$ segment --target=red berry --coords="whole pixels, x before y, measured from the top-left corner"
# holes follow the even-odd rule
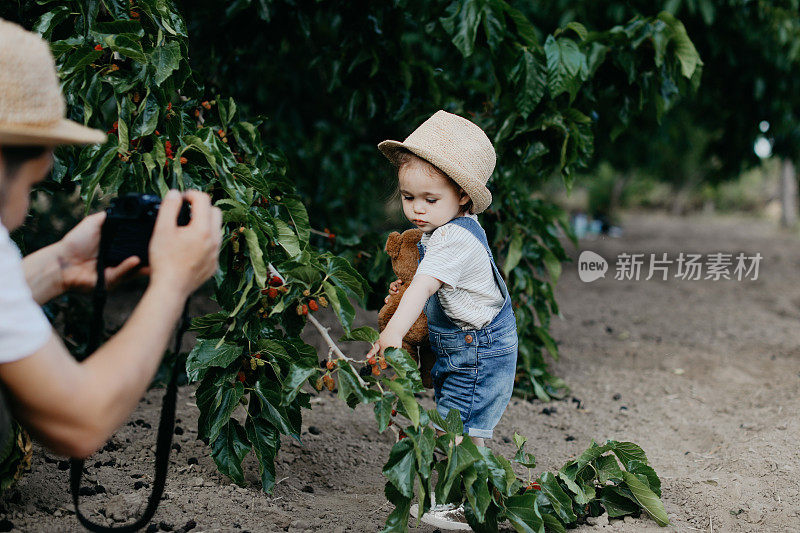
[[[160,134],[158,130],[155,130],[155,135],[159,136]]]
[[[103,49],[102,45],[99,44],[94,47],[94,50],[98,51],[102,51]]]
[[[326,364],[326,368],[329,370],[333,370],[336,366],[336,364],[334,361],[328,360]]]
[[[269,284],[272,286],[281,286],[282,282],[280,277],[276,275],[275,275],[270,279]]]
[[[140,18],[140,14],[138,12],[134,11],[130,11],[129,14],[131,18],[136,19]]]
[[[397,415],[397,411],[394,409],[392,409],[391,414],[391,416],[395,416]]]
[[[378,365],[372,367],[372,374],[375,376],[379,376],[381,372],[381,371]]]
[[[207,101],[203,101],[201,105],[207,110],[211,108],[211,106],[209,102]]]
[[[308,306],[305,304],[303,304],[302,307],[302,313],[303,315],[307,315],[308,313]]]
[[[189,160],[185,157],[180,157],[180,160],[179,160],[181,164],[186,164],[188,161]]]
[[[309,301],[308,306],[311,311],[316,311],[320,308],[319,307],[317,303],[316,300],[313,299]]]
[[[221,137],[225,136],[225,134],[224,130],[220,129],[219,129],[217,133]]]
[[[167,107],[167,111],[171,111],[172,107],[172,106],[171,102],[169,102]]]
[[[237,380],[240,382],[244,382],[246,378],[245,379],[245,374],[243,371],[239,371],[237,375]]]
[[[367,361],[369,365],[370,365],[374,366],[377,362],[376,358],[373,356],[371,356]]]
[[[268,294],[269,298],[273,298],[273,299],[277,297],[278,291],[276,288],[272,287],[271,286],[268,290]]]

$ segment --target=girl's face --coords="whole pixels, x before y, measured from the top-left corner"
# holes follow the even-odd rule
[[[465,193],[458,194],[447,177],[442,175],[426,162],[417,159],[413,159],[399,168],[399,185],[404,213],[408,220],[426,233],[431,232],[459,215],[459,208],[470,200],[469,196]]]

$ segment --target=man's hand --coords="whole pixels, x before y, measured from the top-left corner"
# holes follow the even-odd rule
[[[378,353],[383,356],[386,349],[391,347],[402,348],[402,336],[387,328],[381,333],[378,340],[367,354],[366,357],[370,357]]]
[[[61,275],[61,292],[68,290],[90,291],[95,285],[97,280],[96,268],[101,229],[106,217],[105,211],[91,215],[85,218],[69,232],[57,243],[58,249],[57,258]],[[109,267],[105,269],[105,275],[106,285],[111,288],[127,277],[141,262],[140,258],[134,256],[128,258],[115,267]],[[149,269],[143,269],[140,273],[147,274]]]
[[[178,191],[172,189],[163,199],[155,225],[149,248],[151,271],[151,283],[177,290],[187,296],[214,274],[218,265],[218,258],[222,237],[222,213],[219,208],[210,206],[210,195],[196,190],[188,190],[181,195]],[[177,221],[183,198],[191,204],[191,222],[185,226],[178,226]]]

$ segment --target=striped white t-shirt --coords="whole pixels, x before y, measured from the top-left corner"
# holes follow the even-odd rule
[[[421,240],[425,252],[415,274],[426,274],[440,280],[443,284],[437,292],[443,310],[452,321],[463,329],[479,329],[489,324],[502,308],[504,301],[502,293],[494,278],[489,256],[485,247],[470,231],[456,224],[445,224],[428,233],[423,233]],[[471,218],[477,221],[477,216],[473,214],[465,214]]]

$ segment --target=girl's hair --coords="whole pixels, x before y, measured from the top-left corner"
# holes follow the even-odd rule
[[[405,165],[414,162],[421,162],[429,175],[438,175],[447,179],[452,188],[460,198],[461,193],[466,193],[463,188],[439,168],[425,159],[418,156],[405,148],[399,148],[397,157],[398,171]],[[471,213],[473,205],[471,197],[466,204],[459,206],[459,214],[464,213]]]
[[[46,151],[48,147],[35,145],[27,146],[14,146],[8,145],[0,147],[0,157],[2,158],[3,168],[1,169],[6,180],[10,181],[22,165],[28,161],[42,156]]]

